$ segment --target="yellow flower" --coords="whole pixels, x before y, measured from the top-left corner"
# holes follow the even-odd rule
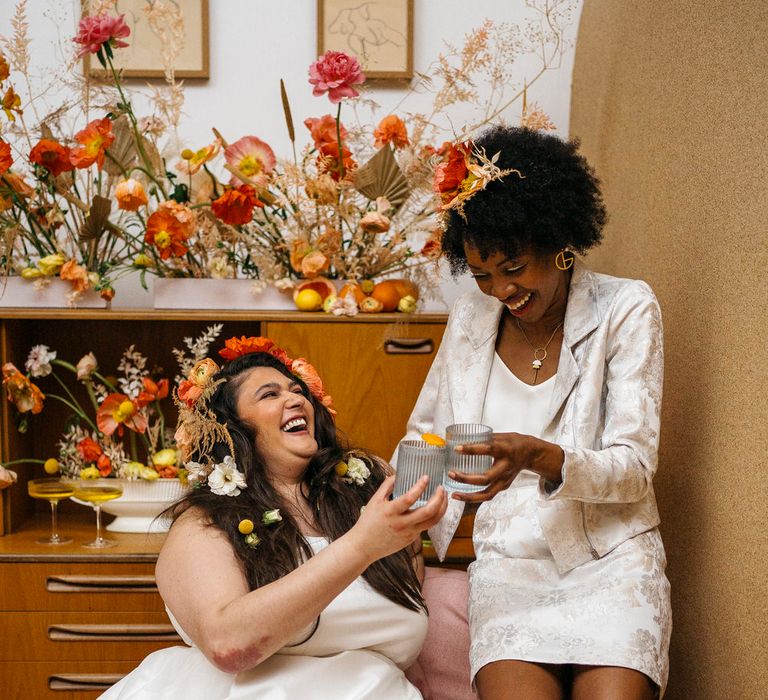
[[[41,273],[46,276],[52,276],[59,272],[66,261],[65,255],[58,253],[45,256],[39,260],[37,266]]]
[[[57,459],[53,458],[50,458],[44,461],[44,471],[48,474],[54,474],[58,473],[59,469],[59,463]]]
[[[346,462],[341,461],[336,464],[335,471],[338,476],[345,476],[348,470],[348,466]]]
[[[154,469],[150,467],[143,467],[140,471],[139,475],[141,479],[148,481],[153,481],[159,478],[158,472]]]
[[[81,470],[79,475],[81,479],[100,479],[101,475],[97,467],[92,465],[92,466],[86,468]]]
[[[152,265],[152,259],[148,255],[142,254],[138,254],[134,260],[133,265],[136,267],[148,267]]]
[[[24,279],[35,279],[43,276],[43,273],[39,269],[27,267],[21,271],[21,277]]]
[[[122,470],[125,477],[131,479],[140,478],[142,470],[146,468],[141,462],[131,461],[124,465],[123,470]]]
[[[152,464],[159,466],[175,466],[177,462],[177,451],[172,448],[166,448],[155,453],[152,457]]]
[[[248,535],[252,533],[254,529],[254,524],[252,520],[248,519],[244,519],[239,522],[238,529],[241,534]]]

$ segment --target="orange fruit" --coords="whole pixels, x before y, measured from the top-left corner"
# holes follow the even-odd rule
[[[441,437],[435,434],[431,433],[425,433],[421,435],[421,439],[426,442],[430,445],[437,446],[441,447],[446,445],[446,441]]]
[[[418,300],[418,288],[411,282],[404,279],[390,279],[377,283],[370,295],[382,303],[384,312],[392,312],[396,310],[401,299],[405,296],[411,296]]]
[[[359,305],[361,311],[365,313],[377,313],[385,310],[383,305],[381,301],[371,296],[372,297],[365,297]]]
[[[359,284],[355,282],[347,282],[340,290],[338,294],[338,298],[342,299],[349,294],[353,295],[358,305],[365,299],[366,295]]]

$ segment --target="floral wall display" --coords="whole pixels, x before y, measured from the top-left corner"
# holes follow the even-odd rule
[[[164,39],[165,82],[151,88],[151,110],[139,114],[138,89],[126,87],[114,58],[131,40],[130,31],[110,0],[89,3],[68,49],[72,66],[86,53],[101,64],[112,79],[98,83],[83,75],[76,77],[79,98],[44,112],[27,76],[34,39],[24,0],[0,30],[0,95],[0,265],[3,276],[21,276],[37,286],[55,277],[71,281],[71,303],[87,288],[111,299],[116,279],[128,276],[193,277],[240,278],[293,291],[298,308],[351,315],[360,311],[413,311],[437,284],[435,261],[439,258],[439,214],[450,199],[434,175],[457,161],[460,148],[480,127],[510,116],[536,128],[552,128],[546,115],[526,100],[526,89],[559,64],[565,46],[564,29],[572,21],[573,1],[534,0],[531,19],[525,26],[487,21],[467,32],[462,46],[448,46],[412,83],[392,109],[384,111],[368,97],[365,70],[356,57],[331,50],[308,66],[306,89],[317,99],[312,115],[297,117],[284,82],[274,86],[274,109],[282,111],[291,152],[279,152],[258,133],[234,133],[221,116],[206,143],[182,144],[178,136],[183,115],[184,89],[173,73],[183,19],[176,4],[159,0],[147,4],[147,21]],[[450,111],[470,102],[481,108],[472,122],[451,123]],[[408,97],[430,95],[429,109],[411,110]],[[511,90],[519,63],[526,62],[524,88]]]

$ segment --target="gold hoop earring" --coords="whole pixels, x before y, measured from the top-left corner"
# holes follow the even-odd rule
[[[560,271],[565,271],[571,268],[574,264],[575,256],[568,251],[562,250],[555,256],[555,265]]]

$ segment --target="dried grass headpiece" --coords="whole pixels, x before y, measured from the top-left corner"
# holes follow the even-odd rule
[[[494,154],[490,159],[484,149],[478,147],[471,141],[455,144],[447,143],[440,149],[442,159],[436,167],[433,182],[434,190],[440,195],[442,212],[454,209],[464,218],[464,204],[478,192],[483,190],[490,182],[501,179],[510,174],[515,174],[523,180],[525,176],[515,168],[501,169],[495,164],[501,153]]]
[[[234,445],[227,427],[219,421],[208,403],[216,388],[227,379],[214,379],[220,370],[217,363],[210,358],[205,358],[195,364],[186,379],[182,380],[174,391],[174,400],[180,412],[175,438],[184,459],[189,482],[195,485],[207,482],[213,493],[236,496],[246,487],[244,475],[238,470],[234,458]],[[332,398],[325,393],[322,382],[315,368],[303,358],[292,359],[268,337],[241,337],[228,339],[219,354],[225,359],[231,361],[243,355],[255,352],[264,352],[272,355],[284,364],[288,370],[304,382],[312,395],[334,415],[335,411],[331,408]],[[212,455],[215,444],[224,442],[230,454],[217,464]],[[199,461],[186,461],[194,454]]]

